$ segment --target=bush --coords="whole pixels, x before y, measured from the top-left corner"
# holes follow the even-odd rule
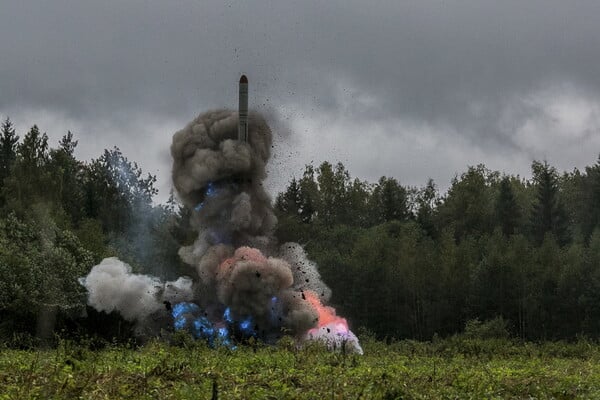
[[[471,339],[505,339],[509,337],[508,322],[501,317],[496,317],[494,319],[482,322],[477,319],[473,319],[466,322],[464,333],[464,336]]]

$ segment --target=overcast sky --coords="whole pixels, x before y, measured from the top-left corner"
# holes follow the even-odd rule
[[[304,163],[341,160],[354,176],[374,182],[380,175],[395,176],[402,184],[422,186],[430,176],[444,190],[453,176],[466,170],[467,166],[482,163],[495,170],[529,176],[532,159],[545,159],[562,171],[593,164],[600,152],[600,1],[356,1],[352,0],[254,1],[123,1],[24,1],[0,0],[0,117],[11,117],[22,137],[34,122],[50,136],[53,146],[68,129],[80,140],[77,156],[86,160],[115,145],[145,170],[159,176],[162,200],[168,196],[170,167],[169,147],[172,134],[203,110],[237,106],[237,82],[241,73],[247,73],[250,83],[250,107],[265,113],[275,132],[275,152],[270,169],[271,191],[280,190],[292,175],[300,176]]]

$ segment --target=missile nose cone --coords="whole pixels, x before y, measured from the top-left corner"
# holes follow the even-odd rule
[[[242,84],[242,83],[247,84],[248,82],[248,80],[246,76],[244,75],[243,74],[240,78],[239,83]]]

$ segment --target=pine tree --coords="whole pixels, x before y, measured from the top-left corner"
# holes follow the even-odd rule
[[[353,226],[367,227],[372,225],[372,221],[369,210],[369,204],[371,196],[371,185],[367,182],[362,181],[357,178],[356,177],[348,188],[347,196],[348,200],[347,201],[350,219],[349,224]]]
[[[67,135],[64,135],[59,143],[59,148],[50,150],[50,155],[51,161],[49,165],[49,169],[53,176],[53,180],[56,187],[56,199],[60,204],[65,212],[70,216],[72,222],[76,224],[84,217],[84,194],[82,177],[83,169],[83,164],[75,158],[74,153],[78,141],[74,140],[72,132],[68,131]]]
[[[38,127],[34,125],[25,136],[22,142],[17,145],[16,156],[9,175],[5,178],[2,193],[7,208],[18,213],[19,215],[35,203],[41,201],[47,201],[56,198],[56,185],[51,179],[51,174],[48,168],[49,155],[48,146],[48,138],[45,133],[41,133]]]
[[[493,220],[493,207],[491,185],[497,176],[482,165],[474,167],[469,167],[467,171],[459,176],[454,178],[445,198],[443,203],[439,209],[440,220],[445,224],[453,224],[456,238],[460,240],[466,236],[473,236],[477,237],[492,231],[491,227]]]
[[[594,166],[590,167],[586,167],[586,176],[583,182],[584,187],[583,188],[586,195],[583,208],[585,218],[582,218],[582,230],[586,239],[589,239],[596,228],[600,226],[600,155],[598,160]]]
[[[18,147],[18,154],[21,158],[24,165],[27,169],[32,170],[43,166],[48,160],[48,137],[45,133],[41,133],[37,125],[33,125],[29,132],[25,136],[22,143]]]
[[[400,185],[396,179],[383,176],[379,180],[373,191],[371,198],[371,209],[376,223],[382,223],[394,220],[402,221],[408,219],[410,214],[408,208],[407,192],[405,188]]]
[[[0,131],[0,187],[4,186],[4,179],[9,176],[11,168],[16,158],[19,136],[17,136],[12,123],[8,117],[3,122]]]
[[[300,187],[297,180],[293,178],[286,189],[286,191],[279,194],[276,201],[276,206],[278,210],[292,216],[299,216],[302,209]]]
[[[416,197],[417,213],[417,222],[429,237],[435,237],[437,233],[437,229],[435,221],[437,211],[440,201],[436,185],[430,177],[425,187],[420,189]]]
[[[520,212],[511,186],[510,177],[504,177],[501,181],[499,187],[499,192],[495,206],[495,212],[498,226],[500,226],[503,233],[506,237],[517,232],[520,216]]]
[[[536,200],[533,206],[531,217],[531,229],[534,240],[537,244],[541,244],[546,234],[552,232],[560,245],[564,245],[569,241],[569,237],[567,215],[565,210],[559,199],[559,195],[558,176],[555,168],[551,167],[547,162],[542,163],[535,161],[532,166],[534,182],[537,184],[537,191]]]

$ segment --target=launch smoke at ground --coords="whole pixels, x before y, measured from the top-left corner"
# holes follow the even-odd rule
[[[177,303],[191,300],[193,296],[191,279],[182,277],[175,281],[163,283],[157,278],[139,274],[132,274],[130,266],[113,257],[104,259],[99,265],[94,266],[86,278],[81,279],[81,283],[88,291],[88,303],[98,310],[107,312],[118,311],[126,320],[142,322],[150,315],[164,308],[164,302]]]
[[[193,211],[190,224],[199,234],[193,245],[180,248],[179,255],[189,265],[193,283],[186,278],[164,284],[157,279],[148,276],[131,274],[130,269],[117,259],[106,259],[82,281],[89,293],[88,304],[101,311],[118,311],[124,318],[137,322],[145,332],[160,328],[168,311],[162,304],[167,301],[175,306],[171,319],[176,321],[174,329],[186,329],[212,343],[217,339],[228,344],[231,339],[252,336],[272,343],[286,332],[301,340],[323,340],[333,349],[349,342],[348,349],[362,353],[358,340],[349,330],[345,319],[336,316],[332,308],[323,306],[330,299],[331,291],[322,281],[314,263],[308,260],[303,248],[295,243],[278,244],[273,234],[277,222],[269,195],[264,191],[265,167],[269,159],[272,140],[271,131],[263,118],[255,113],[248,114],[248,142],[238,140],[238,113],[226,109],[203,113],[174,135],[171,150],[173,161],[172,177],[174,186],[182,202]]]

